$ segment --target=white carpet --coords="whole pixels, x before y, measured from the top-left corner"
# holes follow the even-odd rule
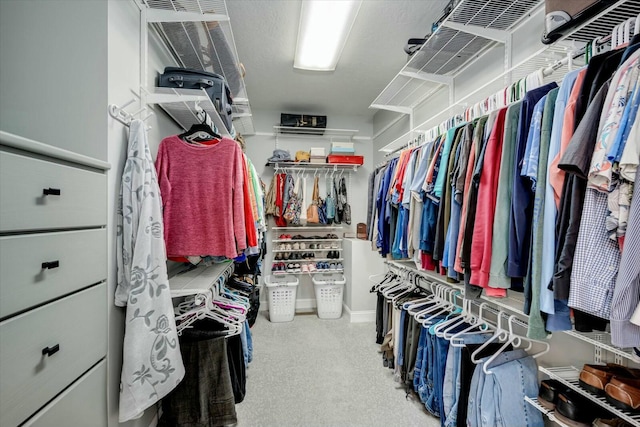
[[[349,426],[376,427],[398,427],[411,426],[436,427],[440,425],[439,420],[428,414],[419,400],[412,397],[406,398],[406,392],[393,380],[392,370],[383,367],[379,347],[375,342],[375,325],[371,323],[349,323],[345,316],[338,320],[321,320],[315,315],[296,315],[294,321],[286,323],[270,323],[266,312],[261,312],[252,330],[254,346],[254,358],[247,372],[247,387],[245,400],[237,405],[238,427],[345,427]]]

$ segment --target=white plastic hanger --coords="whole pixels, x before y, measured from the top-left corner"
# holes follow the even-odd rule
[[[511,315],[508,319],[509,338],[498,351],[485,361],[482,368],[484,373],[488,375],[493,374],[487,367],[511,344],[514,348],[522,346],[522,341],[527,341],[529,344],[525,351],[529,351],[534,343],[539,343],[544,345],[545,349],[531,356],[535,358],[539,357],[548,352],[550,348],[549,342],[535,340],[520,336],[513,332],[513,322],[517,319],[516,315]]]
[[[488,329],[493,327],[486,321],[483,316],[484,308],[488,306],[488,302],[482,302],[479,307],[478,317],[472,316],[469,322],[470,326],[456,333],[451,336],[444,335],[444,339],[450,339],[451,345],[458,346],[462,346],[465,345],[457,340],[461,340],[463,335],[468,335],[486,333]],[[477,329],[476,332],[472,330]]]
[[[476,364],[480,363],[481,361],[478,356],[488,345],[497,340],[501,341],[506,340],[509,336],[508,331],[502,328],[502,318],[504,313],[501,309],[498,314],[497,321],[497,326],[493,335],[479,347],[471,354],[471,361]]]

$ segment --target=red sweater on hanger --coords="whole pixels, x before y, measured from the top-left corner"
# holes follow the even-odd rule
[[[242,151],[236,142],[228,138],[223,138],[219,143],[210,146],[194,145],[184,141],[175,135],[163,139],[158,150],[156,165],[163,206],[164,232],[167,253],[167,257],[188,256],[224,256],[228,258],[234,258],[248,246],[245,225],[244,198],[243,187],[244,183]]]
[[[487,288],[487,296],[506,296],[506,289],[500,289],[488,288],[489,282],[489,274],[491,263],[493,227],[501,158],[504,136],[505,118],[507,109],[503,108],[498,112],[498,116],[487,144],[482,173],[480,180],[471,252],[471,283]]]

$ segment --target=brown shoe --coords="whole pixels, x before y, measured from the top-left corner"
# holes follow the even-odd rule
[[[579,376],[579,382],[582,387],[589,391],[598,395],[603,395],[606,385],[611,379],[614,376],[625,378],[640,378],[640,369],[627,368],[621,365],[610,363],[606,365],[597,365],[585,364]]]
[[[611,380],[605,387],[606,398],[609,403],[618,408],[636,413],[640,413],[640,379],[633,379],[614,376]]]
[[[609,419],[598,418],[592,422],[592,427],[633,427],[629,423],[619,418]]]

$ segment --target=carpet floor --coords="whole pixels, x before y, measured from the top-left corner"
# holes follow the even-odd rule
[[[252,330],[253,344],[253,360],[247,371],[247,385],[245,401],[237,405],[238,427],[392,427],[438,427],[440,421],[429,414],[419,400],[411,395],[407,396],[400,384],[394,381],[392,370],[383,367],[379,346],[375,342],[375,325],[371,323],[350,323],[346,316],[336,320],[321,320],[314,314],[297,315],[291,323],[270,323],[267,312],[261,312]]]

